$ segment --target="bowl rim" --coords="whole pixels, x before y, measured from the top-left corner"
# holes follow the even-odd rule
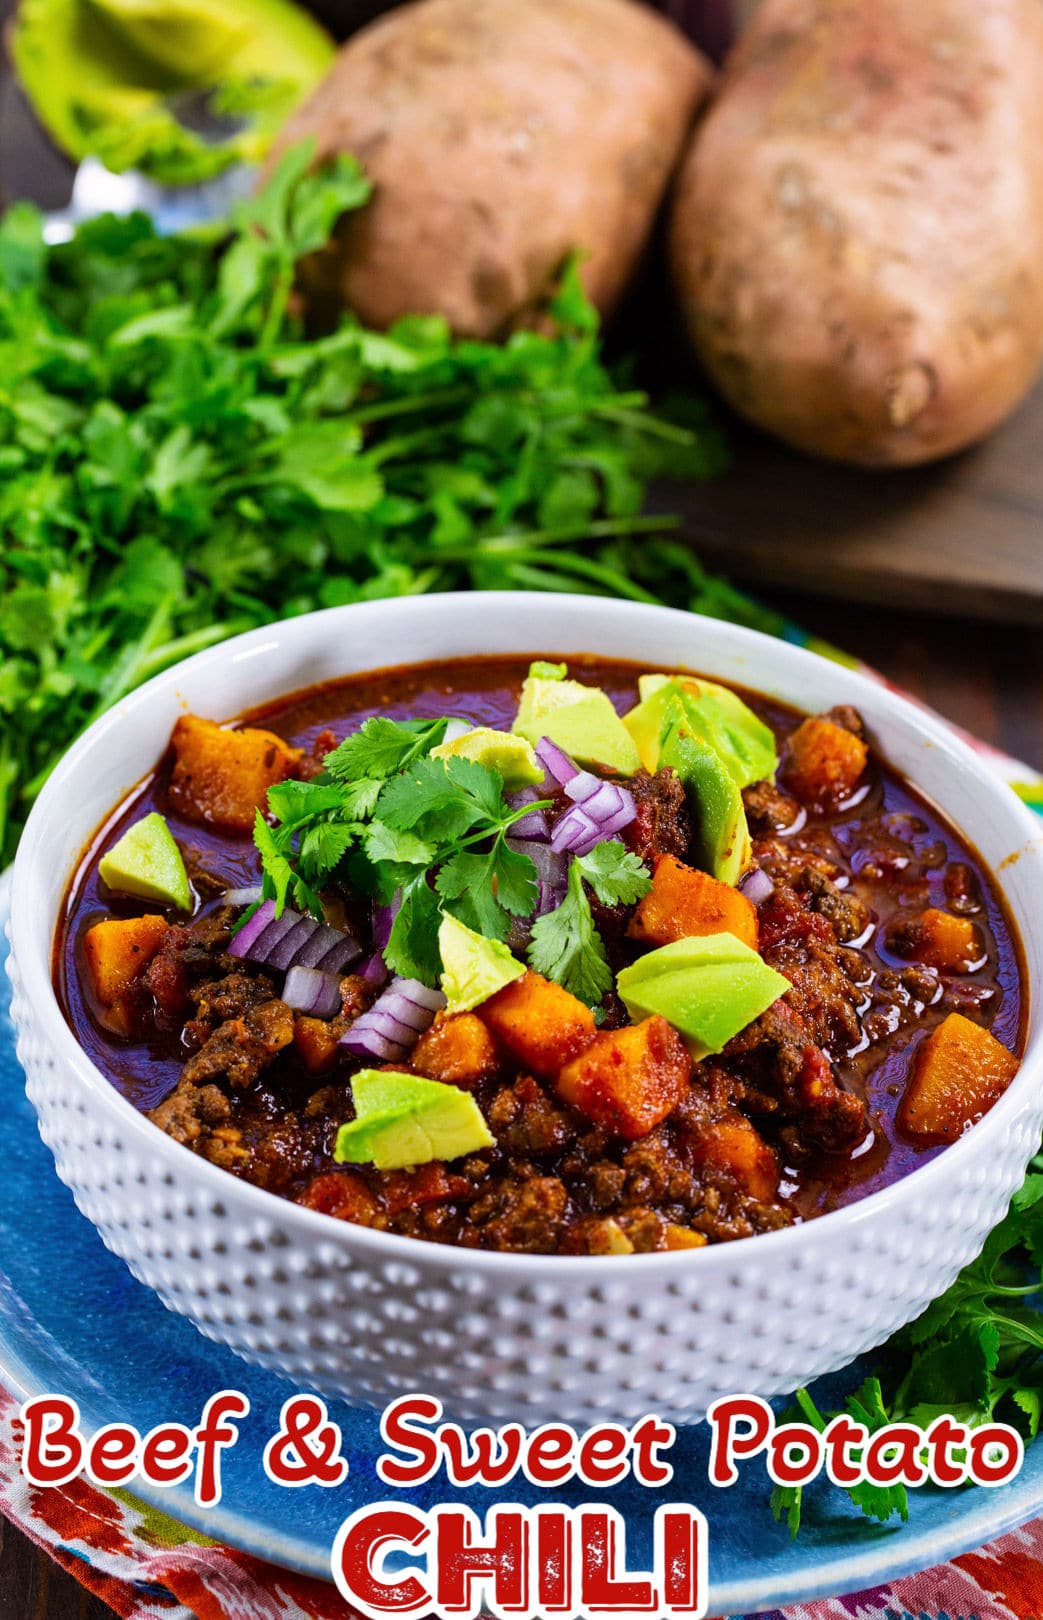
[[[1035,885],[1043,907],[1043,828],[1030,810],[950,725],[888,684],[875,682],[859,669],[748,627],[668,607],[580,594],[490,591],[438,593],[349,604],[280,620],[229,638],[174,664],[128,694],[90,725],[61,757],[30,812],[14,860],[10,938],[21,990],[45,1026],[55,1058],[68,1064],[85,1090],[153,1155],[157,1175],[168,1169],[180,1183],[188,1171],[211,1196],[212,1213],[239,1216],[281,1217],[306,1241],[320,1239],[389,1260],[422,1261],[431,1269],[514,1275],[519,1283],[592,1277],[603,1283],[676,1271],[679,1266],[729,1269],[741,1264],[747,1241],[704,1246],[694,1260],[691,1250],[625,1255],[536,1255],[463,1248],[341,1222],[240,1179],[197,1155],[185,1162],[186,1149],[160,1130],[119,1091],[81,1047],[63,1013],[50,976],[55,929],[48,929],[44,961],[28,935],[29,907],[42,890],[35,880],[36,841],[96,746],[118,730],[127,714],[147,706],[189,672],[194,675],[272,649],[286,636],[307,640],[361,619],[400,615],[406,620],[484,606],[494,621],[499,610],[537,609],[544,617],[583,620],[593,614],[622,622],[638,617],[670,620],[780,661],[786,673],[826,665],[845,683],[895,714],[992,794],[1021,835],[1011,856]],[[908,1183],[926,1191],[928,1177],[944,1182],[981,1146],[984,1133],[1000,1133],[1020,1112],[1035,1071],[1043,1069],[1043,1021],[1034,1033],[1031,1026],[1042,987],[1034,985],[1018,922],[1012,916],[1022,969],[1023,1025],[1029,1032],[1017,1074],[994,1107],[956,1142],[886,1186],[809,1221],[754,1235],[762,1259],[810,1245],[835,1239],[864,1221],[885,1218],[902,1202]],[[439,660],[427,657],[368,667],[400,668]],[[942,804],[941,813],[972,843],[953,814]],[[986,863],[1002,894],[1000,871]],[[574,635],[563,621],[556,634]],[[707,647],[711,675],[715,647]]]

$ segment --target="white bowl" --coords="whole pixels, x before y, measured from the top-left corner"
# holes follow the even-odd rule
[[[696,1419],[723,1392],[775,1394],[844,1364],[914,1317],[978,1251],[1022,1178],[1043,1126],[1040,985],[1043,980],[1043,838],[1034,819],[976,755],[931,716],[844,667],[745,629],[671,610],[593,598],[491,593],[393,600],[329,610],[250,633],[191,658],[122,700],[72,747],[39,796],[15,863],[11,932],[18,1049],[42,1133],[79,1207],[135,1274],[206,1335],[297,1382],[369,1406],[417,1388],[435,1393],[459,1419],[632,1418],[650,1409],[676,1420]],[[1026,946],[1030,1004],[1027,1049],[1018,1075],[992,1111],[954,1146],[886,1189],[807,1224],[700,1251],[620,1257],[540,1257],[459,1250],[356,1227],[299,1207],[236,1179],[175,1143],[126,1102],[78,1046],[51,988],[51,946],[66,886],[83,849],[109,811],[156,760],[184,707],[221,720],[314,683],[376,667],[463,655],[532,652],[597,654],[705,672],[816,711],[843,701],[859,707],[884,755],[957,821],[997,876]]]

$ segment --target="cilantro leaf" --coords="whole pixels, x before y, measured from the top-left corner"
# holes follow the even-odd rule
[[[294,877],[293,868],[276,841],[275,836],[259,809],[255,817],[254,842],[262,858],[263,874],[262,881],[265,897],[275,899],[276,915],[281,915],[287,900],[288,891]]]
[[[438,896],[427,883],[426,874],[414,877],[402,886],[401,904],[393,923],[388,943],[383,953],[386,964],[394,974],[417,979],[431,987],[436,983],[441,969],[437,939],[441,910]]]
[[[602,940],[594,924],[589,901],[582,885],[582,870],[574,860],[570,867],[566,897],[556,909],[537,919],[533,927],[528,953],[529,964],[534,970],[555,981],[592,1007],[598,1006],[614,982],[606,959]]]
[[[346,739],[324,758],[324,771],[336,779],[349,782],[364,778],[382,781],[393,776],[415,760],[430,752],[443,738],[447,720],[402,722],[382,717],[374,717],[365,721],[359,731]]]
[[[601,902],[606,905],[634,903],[650,890],[652,881],[647,869],[636,854],[629,851],[619,840],[605,840],[595,846],[588,854],[576,857],[575,862]]]

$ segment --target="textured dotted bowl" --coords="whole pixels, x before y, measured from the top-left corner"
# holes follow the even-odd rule
[[[770,1396],[846,1363],[912,1318],[976,1254],[1020,1181],[1043,1125],[1039,988],[1043,975],[1043,839],[1034,820],[971,750],[911,704],[839,665],[743,629],[664,609],[586,598],[492,593],[379,602],[303,617],[224,643],[155,678],[98,721],[63,759],[35,805],[16,859],[11,930],[18,1049],[41,1132],[80,1208],[141,1281],[211,1338],[301,1384],[368,1406],[417,1388],[434,1392],[457,1419],[588,1420],[599,1414],[628,1419],[650,1409],[678,1420],[697,1418],[720,1393],[747,1391]],[[841,702],[858,705],[886,756],[957,820],[998,876],[1026,948],[1030,1006],[1027,1052],[1016,1080],[990,1114],[947,1151],[888,1189],[803,1226],[701,1251],[629,1257],[554,1258],[458,1251],[339,1223],[242,1183],[172,1141],[126,1103],[79,1048],[57,1004],[50,978],[51,944],[66,885],[83,850],[113,806],[154,762],[184,707],[221,719],[310,684],[369,668],[469,654],[531,652],[600,654],[705,672],[816,710]]]

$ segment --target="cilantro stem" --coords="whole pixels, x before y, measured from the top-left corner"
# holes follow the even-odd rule
[[[468,389],[454,388],[408,396],[400,400],[393,399],[351,410],[345,415],[345,420],[357,425],[363,425],[433,408],[465,402],[474,397]]]
[[[680,445],[692,445],[697,441],[692,431],[655,417],[641,410],[634,410],[612,403],[608,403],[595,408],[595,414],[602,419],[633,427],[645,434]],[[644,398],[641,403],[648,403]]]

